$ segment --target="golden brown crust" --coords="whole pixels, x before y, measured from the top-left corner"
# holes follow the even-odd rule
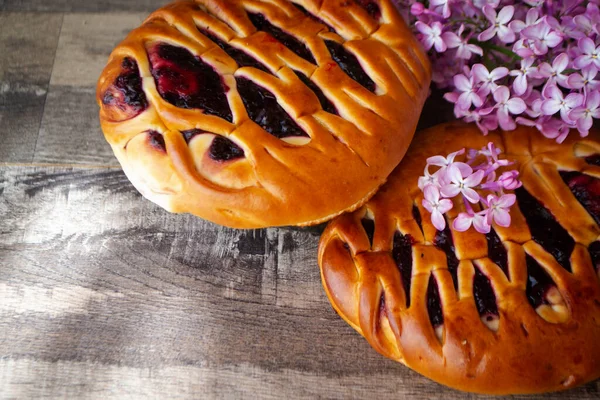
[[[455,123],[442,125],[417,133],[406,156],[381,189],[363,208],[335,219],[327,226],[320,243],[319,258],[323,283],[328,296],[337,312],[379,352],[443,384],[466,391],[497,394],[530,393],[567,389],[600,377],[600,282],[587,247],[600,239],[600,228],[563,181],[557,170],[577,171],[600,179],[600,167],[586,163],[584,157],[600,153],[600,134],[597,130],[582,140],[575,131],[562,145],[546,139],[533,128],[520,127],[515,131],[482,136],[475,126]],[[511,208],[512,224],[507,228],[493,226],[508,252],[508,277],[489,257],[486,237],[472,229],[462,233],[451,230],[458,260],[458,291],[454,288],[445,253],[434,245],[436,232],[421,204],[422,196],[416,181],[423,173],[427,157],[447,154],[465,147],[481,148],[491,141],[504,150],[507,158],[516,160],[525,189],[544,204],[576,242],[570,258],[572,273],[563,268],[544,248],[533,240],[524,216],[517,205]],[[548,301],[534,309],[525,294],[528,276],[525,253],[536,260],[552,279],[557,288],[547,292]],[[476,267],[489,279],[495,293],[499,316],[491,325],[479,315],[474,299],[473,282]],[[407,306],[401,275],[392,255],[393,238],[396,231],[412,237],[412,270],[410,286],[410,307]],[[428,283],[432,273],[438,286],[444,322],[436,332],[428,315],[427,300]],[[372,246],[360,221],[367,214],[372,216],[375,226]],[[413,205],[417,206],[422,216],[422,232],[413,215]],[[451,219],[461,210],[456,203],[450,214]]]
[[[299,0],[295,2],[336,29],[337,34],[304,14],[290,2],[283,0],[198,0],[177,2],[156,11],[115,49],[98,83],[97,94],[102,128],[125,172],[137,189],[146,197],[172,212],[188,212],[220,224],[240,228],[288,225],[307,225],[327,220],[344,211],[358,208],[374,193],[401,159],[410,143],[429,86],[430,67],[426,56],[389,0],[377,0],[382,15],[378,21],[353,1],[320,0]],[[161,98],[151,71],[147,48],[158,41],[184,47],[215,69],[229,89],[226,96],[233,115],[233,122],[193,109],[180,109]],[[236,87],[238,77],[245,77],[275,93],[278,102],[311,138],[278,139],[250,120]],[[119,75],[125,57],[137,62],[148,107],[137,116],[105,103],[103,99]],[[378,87],[374,94],[345,74],[332,60],[324,39],[336,41],[358,57],[363,68]],[[306,44],[318,65],[308,62],[263,32],[257,32],[246,12],[262,13],[270,22]],[[221,40],[248,53],[265,65],[272,74],[250,67],[239,68],[229,55],[200,32],[199,27],[209,30]],[[226,162],[216,161],[207,156],[210,139],[217,136],[226,137],[243,149],[245,157]],[[299,70],[321,89],[338,110],[339,116],[324,111],[314,93],[293,73]],[[193,128],[211,133],[188,144],[179,132]],[[150,145],[149,131],[157,131],[165,139],[166,153]]]

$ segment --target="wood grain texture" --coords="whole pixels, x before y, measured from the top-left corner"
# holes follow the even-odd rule
[[[2,140],[0,147],[0,161],[9,162],[28,162],[32,161],[52,68],[63,15],[50,14],[14,13],[2,12],[0,16],[0,136]]]
[[[19,11],[52,12],[59,13],[66,12],[70,13],[83,12],[116,12],[141,11],[150,13],[152,11],[163,6],[169,2],[168,0],[97,0],[93,1],[87,0],[54,0],[50,1],[46,0],[0,0],[0,11]]]
[[[0,162],[31,162],[33,158],[47,93],[46,87],[8,82],[0,82]]]
[[[109,13],[107,14],[66,14],[64,18],[51,77],[48,97],[41,124],[33,161],[41,163],[60,163],[66,160],[71,163],[118,165],[116,160],[100,129],[98,118],[98,108],[94,96],[96,82],[113,48],[126,36],[129,31],[139,25],[148,13]]]
[[[191,398],[201,393],[209,398],[245,397],[274,398],[435,398],[475,398],[442,387],[381,356],[335,314],[322,291],[315,255],[321,227],[239,231],[220,227],[188,215],[170,215],[139,196],[119,169],[3,166],[0,170],[0,299],[0,388],[3,396],[19,398],[45,396],[69,398],[126,397]],[[538,398],[553,399],[593,399],[600,394],[598,382],[579,389]]]
[[[17,13],[1,12],[0,17],[0,51],[0,82],[6,82],[35,85],[45,87],[48,83],[52,70],[63,15],[57,14]]]
[[[51,86],[69,86],[95,88],[97,80],[108,59],[109,54],[117,44],[125,38],[130,31],[140,25],[149,13],[113,13],[93,14],[87,13],[65,14],[63,22],[50,82]]]
[[[107,165],[117,166],[118,162],[115,157],[100,128],[98,117],[98,107],[95,100],[95,89],[91,87],[51,86],[47,98],[36,144],[33,161],[37,163],[62,163],[66,161],[72,163]]]

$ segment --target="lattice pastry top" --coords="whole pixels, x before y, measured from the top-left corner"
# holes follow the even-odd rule
[[[568,388],[600,377],[600,227],[600,131],[582,140],[575,131],[563,145],[546,139],[534,128],[521,127],[514,131],[483,136],[474,125],[467,126],[456,123],[438,126],[417,134],[404,159],[378,193],[361,209],[334,219],[323,234],[319,250],[319,262],[326,292],[337,312],[379,352],[443,384],[466,391],[501,394],[550,391]],[[416,185],[429,156],[448,153],[466,147],[483,148],[491,140],[506,153],[505,158],[515,160],[524,186],[516,190],[517,204],[511,208],[512,224],[507,228],[495,226],[487,236],[472,229],[462,233],[453,230],[436,231],[430,221],[430,215],[422,206],[423,194]],[[451,221],[465,207],[457,202],[449,213]]]
[[[401,159],[410,143],[430,83],[429,61],[389,0],[260,0],[199,0],[177,2],[156,11],[115,49],[96,87],[102,128],[126,174],[143,195],[170,211],[191,213],[220,224],[241,228],[314,224],[362,205],[378,188]]]

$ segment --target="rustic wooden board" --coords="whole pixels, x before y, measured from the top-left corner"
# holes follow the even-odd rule
[[[50,1],[46,0],[0,0],[0,11],[26,11],[49,12],[100,12],[137,11],[150,12],[168,3],[168,0],[96,0],[92,1],[88,0],[54,0]]]
[[[95,85],[112,49],[126,36],[129,31],[139,25],[148,13],[120,13],[88,14],[66,14],[64,18],[51,77],[47,103],[45,107],[33,160],[39,163],[60,163],[66,160],[72,163],[116,165],[116,160],[100,129],[98,117],[98,107],[95,101]]]
[[[75,163],[116,166],[118,163],[100,128],[98,116],[98,107],[95,100],[95,89],[90,87],[51,86],[46,102],[37,140],[33,161],[37,163]]]
[[[204,396],[215,398],[249,396],[264,398],[342,398],[476,398],[446,389],[381,356],[335,314],[322,291],[315,255],[321,228],[289,228],[243,231],[223,228],[191,216],[169,214],[139,196],[118,168],[46,167],[5,166],[0,169],[0,334],[0,391],[7,397],[139,397],[143,396],[181,398]],[[591,399],[600,396],[600,384],[593,383],[577,390],[538,398],[553,399]]]
[[[0,137],[2,141],[0,147],[0,161],[27,162],[32,161],[44,106],[62,19],[61,14],[11,13],[3,12],[0,16]]]
[[[104,13],[100,14],[88,13],[66,14],[64,17],[53,70],[50,82],[52,86],[69,86],[94,88],[99,76],[107,61],[108,56],[114,47],[127,36],[130,31],[139,26],[149,14],[147,11],[139,13]]]

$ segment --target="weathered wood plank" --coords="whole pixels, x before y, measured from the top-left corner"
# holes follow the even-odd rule
[[[124,39],[131,30],[139,26],[149,13],[117,13],[95,14],[84,13],[66,14],[64,17],[51,78],[51,86],[72,86],[90,88],[94,88],[102,70],[106,64],[109,54],[118,43]]]
[[[53,12],[108,12],[135,11],[150,12],[170,2],[169,0],[138,0],[134,1],[128,0],[99,0],[93,1],[71,0],[55,0],[51,1],[45,0],[0,0],[0,11],[18,11]]]
[[[381,356],[335,314],[322,290],[315,256],[321,227],[308,229],[292,228],[240,231],[220,227],[188,215],[171,215],[140,197],[119,169],[4,166],[0,168],[0,352],[0,392],[7,397],[60,397],[64,398],[133,397],[186,398],[202,396],[210,398],[240,397],[279,398],[364,398],[467,399],[476,397],[446,389]],[[600,385],[594,382],[582,388],[542,398],[549,399],[598,399]]]
[[[95,89],[91,87],[55,86],[51,85],[45,106],[33,159],[37,163],[73,163],[107,165],[117,166],[118,162],[115,157],[101,130],[98,115],[98,107],[95,100]]]
[[[43,86],[47,85],[51,74],[55,52],[62,20],[62,15],[58,14],[32,13],[16,13],[2,12],[0,16],[0,55],[0,82],[7,82]]]
[[[0,136],[2,140],[0,146],[0,162],[28,162],[32,160],[41,120],[62,19],[62,15],[54,14],[8,13],[0,13]]]
[[[50,82],[50,87],[33,160],[42,163],[74,163],[116,165],[117,162],[103,136],[98,122],[98,107],[95,101],[95,88],[96,82],[114,46],[124,38],[130,30],[140,25],[147,13],[111,13],[109,14],[69,14],[65,15],[58,44],[54,66]]]
[[[47,91],[45,86],[4,82],[0,82],[0,162],[31,162],[33,158],[44,107]]]

